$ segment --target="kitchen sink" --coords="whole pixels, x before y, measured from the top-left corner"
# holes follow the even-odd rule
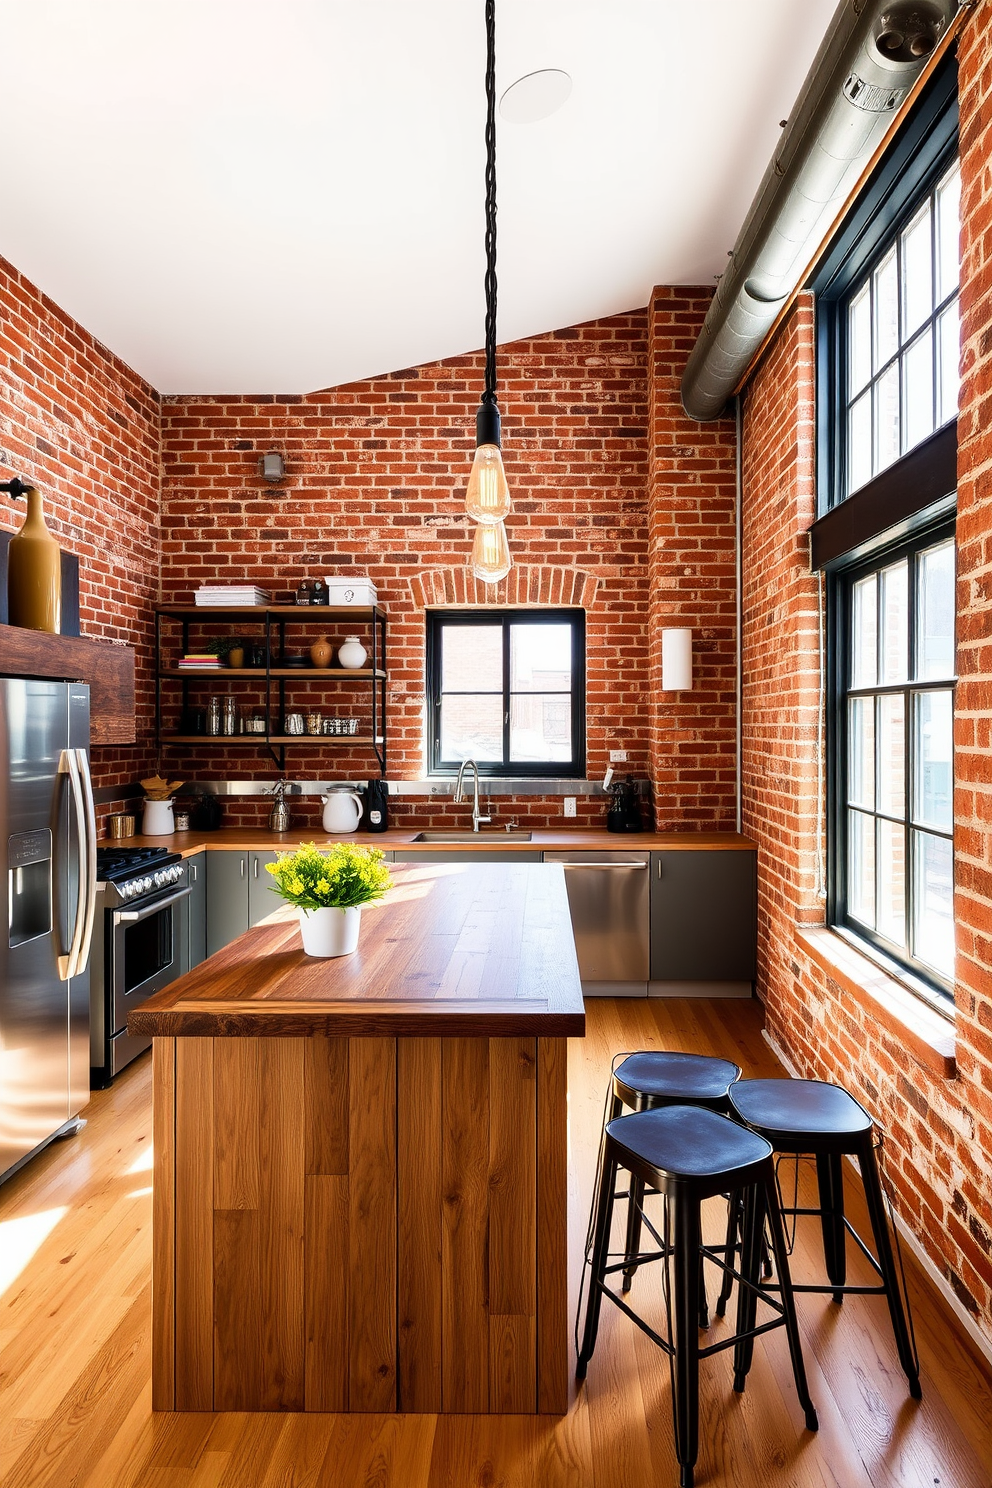
[[[493,829],[486,831],[482,830],[475,832],[471,830],[433,831],[420,832],[411,839],[415,843],[449,844],[456,843],[476,843],[484,840],[489,844],[502,841],[523,841],[528,842],[532,840],[532,832],[528,830],[498,830]]]

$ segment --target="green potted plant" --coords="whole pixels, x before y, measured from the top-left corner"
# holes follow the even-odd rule
[[[231,636],[213,638],[208,641],[205,648],[206,652],[217,656],[219,663],[227,662],[228,666],[235,669],[242,668],[245,663],[245,644],[242,638]]]
[[[332,957],[350,954],[357,948],[362,905],[382,897],[390,886],[390,875],[381,850],[341,842],[323,852],[312,843],[302,845],[292,853],[282,854],[266,868],[275,880],[274,891],[300,909],[300,923],[305,953],[316,957]]]

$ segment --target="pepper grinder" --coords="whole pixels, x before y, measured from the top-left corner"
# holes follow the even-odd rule
[[[275,783],[272,793],[274,798],[268,821],[268,826],[270,830],[281,833],[289,830],[290,824],[290,816],[288,807],[285,800],[285,782],[281,779]]]

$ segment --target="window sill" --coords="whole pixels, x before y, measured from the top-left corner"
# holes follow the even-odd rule
[[[803,927],[796,930],[796,944],[830,977],[872,1014],[887,1031],[898,1038],[917,1062],[940,1077],[950,1079],[956,1076],[954,1023],[906,991],[896,979],[881,969],[832,930],[818,927]]]

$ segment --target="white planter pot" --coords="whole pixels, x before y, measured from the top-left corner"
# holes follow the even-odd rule
[[[314,910],[300,910],[300,925],[305,953],[310,956],[327,958],[346,955],[355,952],[358,944],[361,916],[361,907],[346,908],[321,908]]]
[[[175,829],[173,809],[173,799],[164,800],[154,800],[146,799],[143,806],[142,833],[149,836],[171,835]]]

